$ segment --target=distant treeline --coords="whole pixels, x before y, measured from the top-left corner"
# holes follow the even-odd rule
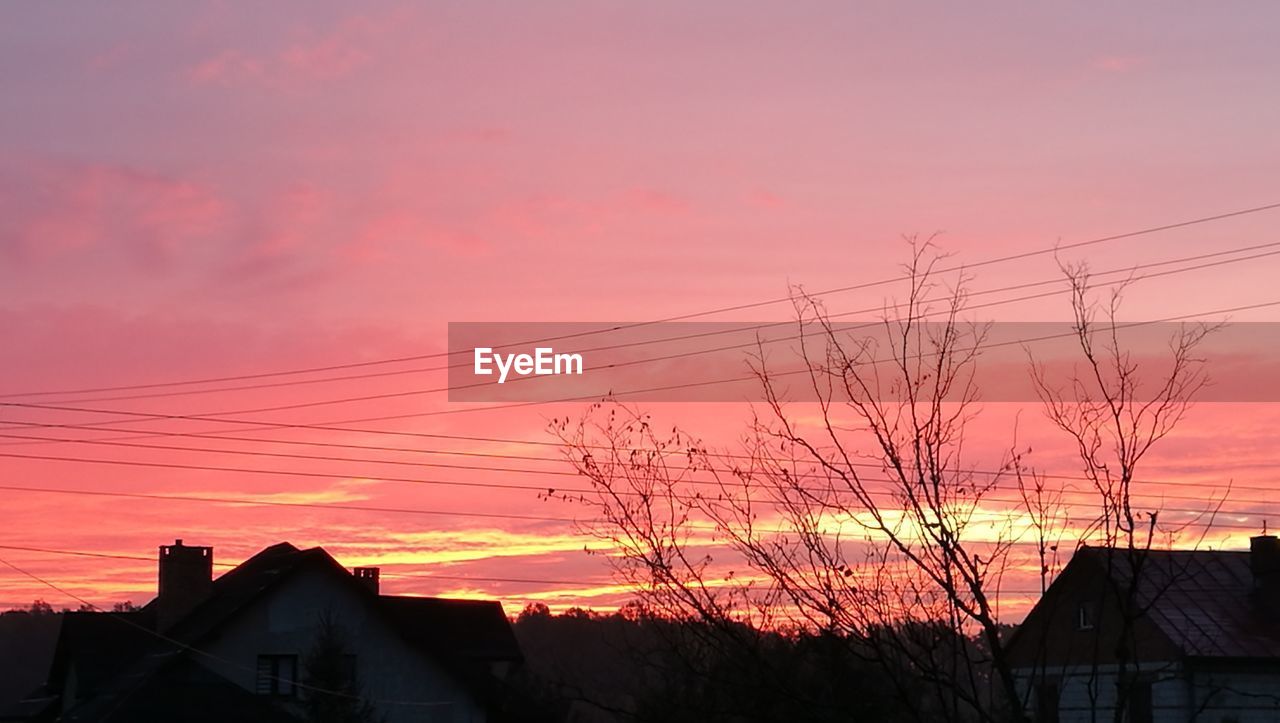
[[[27,608],[0,613],[0,709],[19,700],[44,683],[52,659],[61,619],[60,613],[43,601],[37,601]]]
[[[551,720],[585,723],[642,722],[701,723],[709,720],[748,723],[768,721],[928,721],[931,699],[947,693],[933,686],[910,659],[891,665],[872,640],[800,631],[767,632],[731,624],[717,625],[652,616],[634,603],[616,613],[602,614],[576,609],[554,616],[543,606],[529,606],[515,619],[515,628],[527,660],[520,681],[526,695],[541,702]],[[936,657],[982,656],[982,649],[970,639],[958,638],[941,626],[915,626],[909,630],[892,630],[897,645],[910,636],[924,654]]]

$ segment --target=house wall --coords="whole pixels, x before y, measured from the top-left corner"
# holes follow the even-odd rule
[[[1118,671],[1115,666],[1072,666],[1037,670],[1034,676],[1026,669],[1017,671],[1020,689],[1027,704],[1027,713],[1033,717],[1039,707],[1032,681],[1054,681],[1059,687],[1059,722],[1064,723],[1109,723],[1114,720],[1117,692]],[[1189,723],[1188,689],[1180,666],[1173,663],[1155,663],[1147,662],[1135,670],[1132,665],[1127,668],[1129,674],[1136,674],[1151,682],[1153,721],[1157,723]]]
[[[1235,668],[1227,666],[1214,666],[1191,671],[1189,679],[1194,684],[1192,692],[1194,707],[1202,712],[1196,719],[1207,723],[1259,723],[1280,721],[1280,666],[1265,668]]]
[[[301,678],[304,658],[315,642],[321,616],[327,614],[343,629],[351,653],[355,655],[363,696],[375,705],[388,723],[481,723],[486,719],[483,709],[442,667],[408,644],[377,615],[367,599],[345,586],[334,584],[333,576],[317,571],[302,571],[241,612],[220,630],[216,639],[202,643],[200,647],[229,664],[197,655],[196,660],[248,690],[255,691],[257,655],[264,654],[297,654]],[[404,705],[393,701],[429,703],[433,705]]]
[[[1136,673],[1152,682],[1153,723],[1273,723],[1280,720],[1280,670],[1233,669],[1220,666],[1189,671],[1179,663],[1145,663]],[[1037,671],[1033,679],[1056,681],[1060,688],[1059,719],[1061,723],[1108,723],[1114,719],[1118,675],[1114,666],[1071,666]],[[1016,671],[1029,715],[1034,717],[1038,702],[1031,684],[1033,677],[1029,669]]]

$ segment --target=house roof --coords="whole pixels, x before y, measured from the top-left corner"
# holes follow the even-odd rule
[[[152,720],[135,712],[149,708],[145,702],[154,698],[157,681],[166,680],[192,687],[191,700],[206,694],[216,698],[223,683],[252,698],[252,703],[238,701],[238,695],[227,697],[227,705],[263,706],[257,698],[191,661],[188,651],[199,650],[201,644],[254,602],[282,582],[307,569],[330,573],[334,581],[365,597],[373,611],[410,643],[438,662],[472,691],[486,697],[494,688],[486,667],[487,662],[521,659],[518,644],[498,602],[376,596],[320,547],[302,550],[286,542],[266,548],[212,582],[209,596],[169,629],[159,634],[153,632],[157,605],[155,600],[134,614],[77,613],[59,641],[59,652],[55,657],[55,675],[74,659],[78,676],[88,671],[94,700],[71,711],[68,720],[96,721],[117,720]],[[225,712],[226,716],[210,720],[268,719]],[[181,672],[193,665],[205,672]]]
[[[109,684],[118,674],[121,668],[134,662],[154,646],[155,638],[150,632],[154,626],[154,615],[148,611],[105,614],[92,612],[68,612],[63,614],[59,635],[49,677],[59,679],[74,666],[78,688],[90,696]]]
[[[380,595],[380,602],[402,634],[421,647],[445,654],[486,661],[519,661],[523,659],[517,640],[500,604],[495,601],[466,600]]]
[[[167,636],[187,644],[195,644],[250,603],[279,583],[306,569],[319,568],[341,573],[343,578],[349,579],[349,584],[362,590],[341,565],[320,547],[301,550],[286,541],[264,549],[214,580],[208,597],[193,609],[166,632]],[[143,610],[148,610],[157,604],[153,601]]]
[[[1195,550],[1149,550],[1132,554],[1122,549],[1084,547],[1076,555],[1084,555],[1100,566],[1122,590],[1137,576],[1136,598],[1139,606],[1166,637],[1186,655],[1193,657],[1280,658],[1280,600],[1256,590],[1248,551]]]
[[[1280,592],[1257,588],[1248,551],[1194,550],[1137,550],[1082,546],[1015,632],[1009,643],[1010,659],[1019,665],[1042,664],[1043,655],[1062,662],[1108,654],[1118,632],[1101,623],[1096,631],[1082,631],[1074,623],[1075,605],[1086,600],[1134,610],[1133,642],[1147,656],[1243,660],[1276,660],[1280,653]],[[1133,595],[1131,603],[1126,600],[1131,587]]]

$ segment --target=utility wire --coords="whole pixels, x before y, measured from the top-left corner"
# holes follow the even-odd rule
[[[144,433],[131,437],[101,438],[90,440],[0,434],[0,438],[20,438],[38,442],[102,444],[127,440],[177,437],[278,445],[362,450],[431,455],[456,456],[563,464],[569,461],[563,456],[553,457],[467,450],[459,450],[282,439],[266,439],[232,436],[214,433],[182,432],[167,430],[135,430]],[[438,440],[540,447],[565,448],[564,442],[546,440],[418,432],[403,434]],[[64,423],[21,422],[22,427],[34,427],[94,431],[94,427]],[[994,470],[965,467],[954,469],[955,473],[994,476],[1009,475],[1009,469]],[[1036,472],[1037,476],[1047,479],[1091,482],[1090,478],[1084,475]],[[644,449],[592,444],[582,444],[573,447],[591,450],[615,450],[621,452],[648,452]],[[1216,483],[1169,480],[1157,483],[1217,489],[1224,486]],[[712,456],[723,459],[754,460],[758,456],[728,452],[717,452]],[[855,468],[883,469],[883,464],[851,461],[846,465]],[[1233,485],[1233,489],[1241,489],[1274,492],[1272,487],[1258,488]],[[340,430],[355,433],[392,433],[378,430]],[[230,450],[215,450],[220,453],[249,454],[254,451]],[[1157,484],[1156,480],[1133,480],[1139,484]],[[733,470],[713,467],[714,471],[729,472]],[[683,456],[685,451],[675,450],[670,453]],[[541,472],[525,468],[516,471]],[[500,468],[476,467],[490,471]],[[1251,466],[1270,467],[1276,465],[1264,464]],[[420,466],[440,466],[424,463]],[[315,459],[327,459],[317,455]]]
[[[313,478],[349,480],[353,475],[318,472],[141,461],[0,453],[0,457],[87,464],[207,471]],[[535,492],[548,498],[582,498],[599,493],[594,489],[551,485],[543,486],[503,483],[378,476],[377,480],[385,482],[468,488],[499,489]],[[1232,517],[1266,516],[1264,512],[1245,510],[1240,511],[1159,507],[1159,511],[1202,516],[1212,511],[1217,515]],[[644,493],[627,490],[613,492],[618,496],[667,499],[691,502],[707,499],[707,495],[658,492]],[[1024,513],[1008,511],[982,510],[977,515],[998,519],[1015,520],[1025,517]],[[898,502],[895,489],[867,489],[868,497]],[[210,498],[199,501],[237,505],[257,505],[258,501]],[[981,500],[1014,504],[1025,503],[1021,498],[1004,498],[986,494]],[[1103,509],[1104,503],[1063,503],[1063,507]],[[31,492],[54,492],[46,488],[24,488],[6,485],[0,489]],[[98,496],[143,497],[141,493],[118,493],[101,491]],[[431,511],[435,515],[469,517],[467,512]],[[893,479],[861,477],[862,481],[894,483]],[[719,484],[711,481],[690,480],[689,484]],[[690,529],[716,529],[712,527],[693,524]],[[90,494],[89,492],[67,491],[71,494]],[[1223,522],[1211,526],[1232,527]],[[1055,518],[1070,519],[1069,513]],[[279,506],[296,506],[292,504],[275,503]],[[164,499],[159,495],[149,495],[156,499]],[[560,521],[549,518],[541,521]]]
[[[478,471],[501,474],[540,475],[577,478],[583,476],[575,470],[553,470],[522,467],[493,467],[485,465],[468,465],[431,462],[281,453],[258,450],[223,449],[177,445],[159,445],[86,439],[38,437],[0,433],[0,438],[11,438],[54,441],[71,444],[82,444],[141,449],[293,459],[315,461],[441,468],[456,470]],[[1195,487],[1201,489],[1242,489],[1263,492],[1273,492],[1270,487],[1253,487],[1167,480],[1154,484]],[[1013,470],[989,470],[965,469],[953,471],[957,474],[976,474],[996,477],[1013,475]],[[1203,501],[1203,495],[1168,495],[1160,494],[1160,498],[1190,501]],[[1273,504],[1275,500],[1232,498],[1233,502],[1251,504]],[[883,465],[852,462],[847,466],[883,470]],[[815,473],[797,473],[796,479],[826,479],[822,475]],[[735,469],[712,465],[706,471],[733,474]],[[1064,489],[1057,491],[1063,494],[1086,495],[1093,493],[1088,490]],[[986,484],[996,489],[1017,490],[1016,486],[999,484],[994,480]],[[689,480],[689,484],[718,484],[712,481]],[[1089,481],[1088,477],[1081,475],[1068,478],[1074,480]],[[363,474],[358,476],[377,478],[377,474]],[[870,481],[892,481],[873,477]],[[684,456],[677,451],[673,451],[672,456]],[[569,461],[561,458],[560,463],[565,464]]]
[[[115,612],[104,610],[90,602],[52,582],[0,558],[1,564],[74,600],[94,611],[108,616],[177,648],[226,665],[252,672],[256,675],[263,676],[255,667],[234,661],[195,647],[162,634],[146,626],[137,623]],[[298,688],[337,697],[381,703],[389,705],[423,707],[436,707],[452,705],[450,701],[440,702],[412,701],[367,697],[311,685],[301,681],[277,676],[267,675],[271,679],[289,683]]]
[[[476,576],[450,576],[399,574],[391,572],[383,572],[380,576],[398,579],[421,579],[428,580],[437,579],[455,581],[510,582],[546,585],[558,585],[592,587],[601,587],[617,584],[606,581],[593,582],[587,581],[527,578],[482,577]],[[136,555],[132,555],[9,545],[0,545],[0,549],[42,554],[136,561],[155,563],[155,558]],[[1008,594],[1040,596],[1043,591],[1039,589],[1002,588],[991,592],[1001,595]],[[232,563],[215,563],[216,567],[235,567]],[[79,598],[75,598],[83,604],[93,606]]]
[[[271,507],[366,512],[381,514],[398,514],[441,517],[454,517],[562,523],[590,522],[579,518],[448,510],[435,510],[387,506],[354,505],[346,503],[311,503],[239,498],[219,496],[179,495],[151,493],[137,493],[79,489],[19,486],[6,484],[0,486],[0,490],[8,492],[90,496],[95,497],[202,503],[235,506]]]
[[[0,407],[8,407],[79,412],[142,418],[146,421],[159,419],[172,420],[206,421],[230,424],[246,424],[270,428],[289,429],[338,429],[328,425],[398,420],[484,411],[493,411],[549,404],[599,401],[605,396],[613,398],[641,394],[647,394],[758,380],[758,375],[750,374],[737,377],[717,378],[684,383],[615,391],[604,394],[580,395],[553,399],[369,417],[320,424],[280,423],[224,417],[220,415],[287,410],[356,400],[332,400],[210,414],[192,415],[133,412],[109,409],[72,407],[63,405],[16,402],[0,402]],[[1280,306],[1278,300],[1228,308],[1196,312],[1147,321],[1118,323],[1115,328],[1132,328],[1216,314],[1224,314]],[[978,350],[1073,337],[1074,331],[979,345],[973,349]],[[813,372],[810,368],[770,373],[772,379]],[[108,420],[83,425],[97,427],[128,424],[131,420]],[[857,362],[858,365],[872,365],[896,361],[892,359]],[[413,434],[381,430],[364,430],[372,434]],[[224,430],[230,432],[252,431],[250,428]],[[930,355],[921,353],[915,356],[922,358]]]
[[[232,375],[142,384],[92,387],[75,389],[12,393],[0,396],[9,398],[124,391],[236,381],[349,369],[436,358],[445,358],[460,352],[438,352],[359,362],[309,367],[252,374]],[[1278,202],[1095,238],[987,259],[968,264],[957,265],[936,270],[940,274],[977,268],[1147,235],[1280,209]],[[726,306],[647,321],[616,325],[600,329],[506,344],[503,348],[593,335],[762,307],[791,302],[791,296]],[[818,297],[898,283],[905,280],[905,275],[828,289],[810,295]]]
[[[244,391],[342,381],[354,381],[393,376],[451,370],[470,366],[468,361],[439,366],[348,375],[204,389],[59,400],[59,404],[135,400]],[[584,354],[748,332],[795,325],[793,320],[711,330],[680,335],[570,350],[566,353]],[[1227,256],[1280,246],[1280,242],[1272,242],[1094,272],[1090,277],[1101,277],[1119,274],[1135,274],[1140,270]],[[1143,275],[1133,280],[1140,281],[1278,255],[1280,251],[1270,251]],[[610,369],[754,346],[753,343],[722,346],[624,362],[593,366],[593,369]],[[967,296],[976,297],[1066,283],[1066,278],[1055,277],[1049,279],[969,292]],[[902,308],[906,303],[897,303],[830,314],[827,318],[832,319]],[[969,307],[974,309],[1054,296],[1070,290],[1050,292]],[[405,395],[449,391],[449,387],[406,392]],[[793,336],[762,341],[769,344],[801,338]],[[461,386],[454,389],[487,386],[481,383]],[[528,381],[537,377],[519,377],[511,381]],[[0,395],[1,399],[23,395]]]
[[[436,580],[454,582],[488,582],[587,587],[600,587],[610,585],[611,581],[594,581],[551,579],[451,575],[398,573],[391,571],[381,571],[380,578],[386,578],[412,580]],[[137,561],[156,563],[156,558],[137,555],[56,549],[39,547],[8,545],[0,545],[0,549],[6,550],[58,555]],[[238,567],[236,563],[213,562],[214,567],[227,568]]]

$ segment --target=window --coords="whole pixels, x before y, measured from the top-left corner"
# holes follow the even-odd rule
[[[1036,688],[1036,708],[1035,723],[1059,723],[1059,708],[1061,691],[1057,682],[1041,682]]]
[[[1151,680],[1137,680],[1132,683],[1129,693],[1129,698],[1127,707],[1128,711],[1127,723],[1153,723],[1153,708],[1152,685]]]
[[[282,696],[295,696],[297,673],[298,657],[294,655],[259,655],[257,663],[256,692],[261,695]]]
[[[1094,630],[1096,623],[1096,610],[1094,604],[1090,602],[1084,602],[1079,605],[1076,624],[1076,629],[1080,631],[1085,631]]]

